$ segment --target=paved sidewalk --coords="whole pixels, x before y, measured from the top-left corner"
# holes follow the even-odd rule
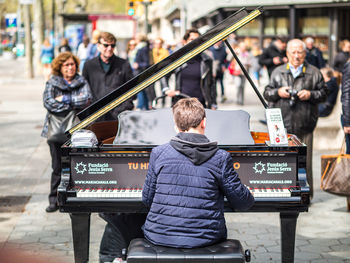
[[[45,114],[42,104],[42,93],[44,89],[44,80],[40,77],[28,81],[24,76],[23,68],[24,60],[20,59],[16,61],[5,61],[0,57],[0,163],[0,196],[12,196],[27,195],[31,196],[23,212],[9,213],[0,213],[0,240],[5,248],[12,246],[35,255],[43,255],[64,263],[74,262],[71,231],[69,215],[57,212],[49,214],[45,212],[45,208],[48,204],[47,197],[49,188],[50,168],[50,157],[48,147],[45,140],[39,137]],[[350,213],[346,213],[345,198],[335,196],[325,193],[318,189],[320,174],[320,155],[325,152],[314,152],[314,183],[316,190],[308,213],[301,213],[297,223],[295,262],[330,262],[334,263],[343,262],[350,262]],[[244,247],[250,249],[252,253],[252,262],[262,263],[271,262],[280,262],[280,244],[279,215],[271,213],[237,213],[226,215],[229,237],[240,239]],[[235,89],[231,80],[227,78],[226,87],[228,100],[225,104],[219,105],[221,109],[243,109],[251,113],[251,130],[266,131],[266,127],[258,121],[264,117],[263,108],[251,89],[247,85],[245,105],[237,107],[234,103]],[[98,249],[104,226],[104,222],[94,213],[91,222],[90,262],[98,262]]]

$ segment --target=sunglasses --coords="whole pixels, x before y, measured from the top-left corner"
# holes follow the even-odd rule
[[[110,45],[111,48],[115,48],[116,44],[111,44],[99,43],[101,44],[106,48],[108,48]]]

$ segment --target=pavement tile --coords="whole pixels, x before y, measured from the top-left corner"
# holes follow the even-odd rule
[[[56,237],[54,238],[50,237],[46,237],[40,238],[40,243],[55,244],[63,243],[67,242],[67,238],[65,237],[54,236]]]
[[[326,253],[322,253],[321,256],[326,259],[333,262],[345,262],[345,261],[350,259],[350,252],[348,247],[346,250],[340,251],[334,251]]]
[[[275,240],[268,240],[263,238],[261,239],[250,240],[246,241],[246,242],[248,246],[263,246],[268,250],[270,250],[271,247],[278,245],[278,242]]]
[[[252,254],[252,258],[251,262],[258,263],[268,263],[266,262],[273,263],[280,263],[281,261],[281,259],[280,252],[276,253],[271,252],[267,253],[265,252],[261,253],[255,252],[253,253]]]
[[[348,237],[346,238],[338,238],[338,241],[342,244],[346,244],[350,246],[350,233],[348,233]]]
[[[303,251],[295,253],[295,259],[298,260],[304,260],[304,262],[307,262],[308,261],[321,259],[321,255],[318,253],[310,252],[306,252]]]
[[[310,245],[315,246],[319,246],[325,244],[329,245],[327,246],[337,245],[341,244],[339,240],[337,239],[328,238],[330,237],[328,235],[327,238],[314,239],[310,239],[309,241]]]
[[[298,247],[300,252],[312,252],[321,254],[322,253],[326,253],[333,250],[332,249],[332,248],[326,244],[324,243],[322,244],[317,246],[309,244],[310,245],[306,245],[299,247]]]
[[[67,242],[56,244],[55,244],[52,246],[56,249],[55,250],[72,251],[73,249],[73,243],[69,241],[65,241]]]

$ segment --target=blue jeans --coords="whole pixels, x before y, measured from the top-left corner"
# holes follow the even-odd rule
[[[141,90],[143,91],[140,91],[137,95],[138,102],[137,107],[138,108],[142,110],[149,110],[148,104],[148,100],[147,95],[145,91],[146,90]]]

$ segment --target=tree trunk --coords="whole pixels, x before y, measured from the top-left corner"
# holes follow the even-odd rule
[[[35,71],[37,75],[41,74],[42,72],[42,65],[40,60],[41,46],[44,40],[45,17],[44,13],[43,4],[43,0],[36,0],[34,6],[34,30],[36,39],[35,40],[34,59]]]
[[[64,22],[63,18],[61,14],[64,14],[65,12],[65,2],[62,0],[58,0],[57,3],[57,13],[58,11],[57,20],[57,27],[58,39],[62,39],[64,36]]]
[[[27,5],[23,5],[24,13],[25,34],[25,50],[27,69],[27,74],[28,78],[32,78],[34,77],[33,68],[33,59],[32,44],[31,25],[31,20],[30,5],[26,4]]]

